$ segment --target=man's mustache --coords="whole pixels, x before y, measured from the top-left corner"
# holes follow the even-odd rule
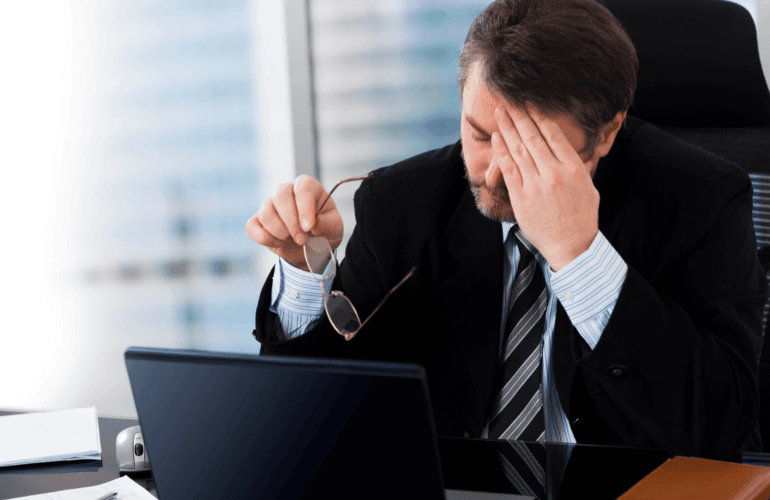
[[[491,189],[482,181],[475,181],[469,177],[467,166],[465,163],[464,153],[461,149],[460,154],[464,164],[466,165],[464,178],[468,181],[471,188],[476,189],[485,188],[489,191],[493,197],[501,199],[504,202],[509,204],[510,200],[507,188],[501,175],[499,184]]]
[[[475,189],[486,188],[490,192],[493,197],[501,199],[504,202],[509,204],[510,200],[507,188],[503,179],[499,184],[493,188],[488,187],[485,182],[479,181],[475,181],[469,178],[468,179],[469,185]]]

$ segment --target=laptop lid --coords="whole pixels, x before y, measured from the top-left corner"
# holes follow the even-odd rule
[[[160,500],[228,498],[232,499],[405,498],[444,499],[444,491],[434,423],[424,368],[414,364],[280,357],[151,348],[129,347],[124,356],[143,436]]]

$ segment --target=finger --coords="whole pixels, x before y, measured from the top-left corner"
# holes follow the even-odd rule
[[[283,244],[289,241],[293,242],[293,239],[276,209],[272,199],[268,199],[265,203],[263,208],[258,215],[258,219],[263,228],[274,238],[278,240]]]
[[[534,122],[532,117],[528,114],[527,109],[521,109],[510,107],[508,111],[523,142],[539,172],[542,174],[544,169],[551,168],[554,164],[555,157],[548,145],[536,123]],[[527,104],[531,110],[534,106]]]
[[[576,164],[575,158],[582,164],[583,162],[575,149],[571,145],[558,124],[543,113],[536,106],[528,105],[527,110],[529,115],[538,128],[554,157],[562,163],[568,165]]]
[[[308,236],[300,226],[294,194],[294,183],[281,184],[278,194],[274,198],[274,206],[284,225],[296,244],[301,246],[306,243]]]
[[[492,143],[493,147],[494,161],[497,165],[505,181],[505,184],[509,190],[519,191],[523,185],[523,178],[519,168],[513,160],[500,134],[495,131],[492,136]],[[512,200],[517,198],[513,193],[509,192],[509,198]]]
[[[496,142],[494,138],[497,132],[493,133],[491,141],[493,146],[493,155],[490,164],[485,173],[485,183],[491,191],[502,184],[504,179],[503,174],[500,167],[500,163],[498,157],[505,153],[507,155],[507,150],[503,151],[498,151],[495,147]],[[501,140],[499,143],[502,144],[504,150],[504,144]]]
[[[294,183],[294,195],[299,219],[302,228],[305,232],[309,232],[317,225],[316,214],[317,207],[325,200],[328,195],[320,183],[314,178],[308,175],[304,174],[297,177]],[[323,207],[325,213],[328,208],[333,203],[330,199]]]
[[[259,220],[259,212],[250,218],[246,225],[246,230],[247,234],[252,240],[261,245],[270,248],[276,248],[281,247],[283,243],[272,236],[262,225]]]
[[[501,107],[496,109],[495,114],[501,134],[507,149],[513,159],[519,167],[522,178],[525,179],[530,176],[538,176],[538,167],[529,152],[527,146],[522,138],[518,129],[518,125],[514,125],[511,117],[505,109]]]

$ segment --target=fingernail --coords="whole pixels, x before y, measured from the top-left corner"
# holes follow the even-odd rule
[[[305,231],[307,231],[311,229],[312,227],[312,223],[310,219],[304,219],[302,223],[302,226]]]

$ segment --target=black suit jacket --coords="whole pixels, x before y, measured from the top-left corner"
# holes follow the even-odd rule
[[[628,264],[628,273],[611,317],[595,349],[589,349],[559,302],[553,342],[554,371],[557,393],[578,443],[657,447],[678,455],[724,458],[737,451],[762,451],[758,425],[758,366],[763,308],[769,296],[767,281],[759,263],[752,221],[752,187],[747,173],[734,164],[680,140],[630,115],[607,156],[600,160],[593,181],[600,194],[599,229]],[[349,296],[363,320],[412,266],[418,266],[417,273],[396,291],[350,343],[334,331],[325,315],[316,326],[300,337],[284,341],[278,317],[269,311],[273,270],[264,285],[257,307],[255,336],[263,354],[416,362],[425,368],[439,436],[481,436],[492,399],[502,308],[504,252],[501,225],[479,213],[465,178],[460,142],[377,170],[376,178],[364,181],[354,195],[356,223],[332,288]]]

